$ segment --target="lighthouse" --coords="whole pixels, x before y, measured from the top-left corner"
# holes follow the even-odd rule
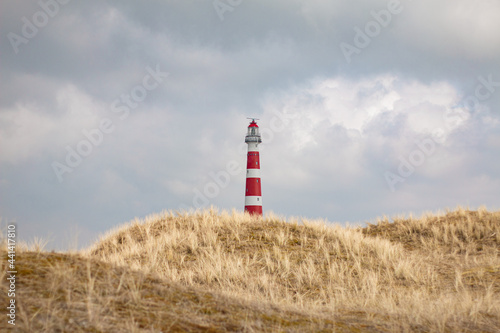
[[[261,189],[260,166],[259,150],[258,145],[262,142],[257,123],[255,122],[256,118],[247,118],[252,120],[248,127],[248,131],[244,141],[248,144],[247,163],[246,181],[245,200],[245,211],[253,215],[262,215],[262,200]]]

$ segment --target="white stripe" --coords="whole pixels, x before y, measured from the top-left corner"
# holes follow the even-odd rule
[[[248,152],[257,152],[259,151],[258,147],[258,143],[248,143]]]
[[[246,196],[245,199],[245,206],[262,206],[262,197],[260,196]]]
[[[246,179],[247,178],[260,178],[260,169],[247,169]]]

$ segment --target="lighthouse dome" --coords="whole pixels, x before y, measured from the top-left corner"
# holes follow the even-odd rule
[[[262,142],[260,133],[259,132],[259,128],[257,124],[254,119],[253,119],[251,123],[249,124],[248,129],[247,136],[246,134],[245,141],[246,143],[253,142],[260,143]]]

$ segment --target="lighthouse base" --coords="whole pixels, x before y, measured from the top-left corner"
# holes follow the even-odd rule
[[[245,211],[250,213],[252,215],[258,215],[262,216],[263,213],[262,206],[245,206]]]

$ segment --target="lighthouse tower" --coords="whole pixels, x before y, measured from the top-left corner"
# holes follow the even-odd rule
[[[260,166],[259,151],[258,144],[262,142],[257,123],[255,122],[256,118],[247,118],[252,120],[248,127],[248,131],[244,141],[248,144],[247,165],[246,180],[245,203],[245,210],[251,214],[262,215],[262,202],[261,189]]]

